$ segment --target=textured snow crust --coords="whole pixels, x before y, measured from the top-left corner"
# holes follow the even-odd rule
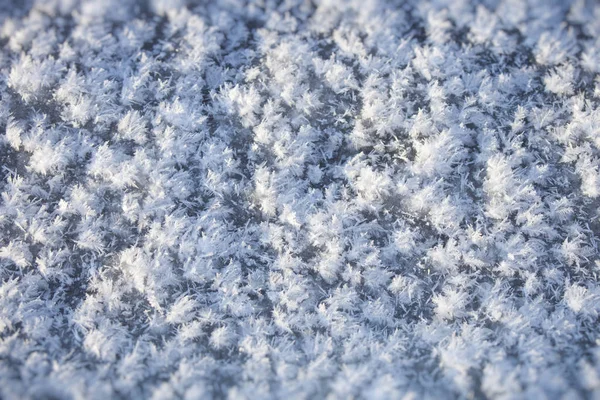
[[[434,398],[551,399],[600,398],[600,249],[600,2],[579,0],[438,0],[434,1],[322,0],[252,1],[0,0],[0,399],[406,399]]]

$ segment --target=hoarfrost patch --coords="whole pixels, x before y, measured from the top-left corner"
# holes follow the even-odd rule
[[[35,398],[334,398],[586,398],[600,395],[599,301],[600,91],[600,6],[592,0],[386,1],[155,1],[0,0],[0,398]]]

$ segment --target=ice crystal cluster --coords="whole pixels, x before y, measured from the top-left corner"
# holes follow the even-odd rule
[[[120,0],[0,0],[0,397],[4,399],[411,399],[415,398],[567,399],[600,397],[600,249],[600,3],[593,0],[395,0],[222,0],[218,1],[158,0],[139,2]]]

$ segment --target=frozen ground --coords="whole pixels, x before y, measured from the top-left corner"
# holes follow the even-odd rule
[[[117,0],[0,0],[0,398],[5,399],[331,399],[470,398],[545,399],[600,398],[600,251],[598,247],[600,179],[600,3],[593,1],[368,1],[186,1],[156,0],[146,4]]]

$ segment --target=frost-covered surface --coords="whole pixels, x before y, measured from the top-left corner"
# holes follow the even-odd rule
[[[594,1],[350,1],[187,1],[157,0],[147,5],[118,0],[53,0],[0,2],[0,398],[307,399],[367,399],[475,397],[535,399],[600,395],[600,252],[598,248],[600,177],[600,4]]]

